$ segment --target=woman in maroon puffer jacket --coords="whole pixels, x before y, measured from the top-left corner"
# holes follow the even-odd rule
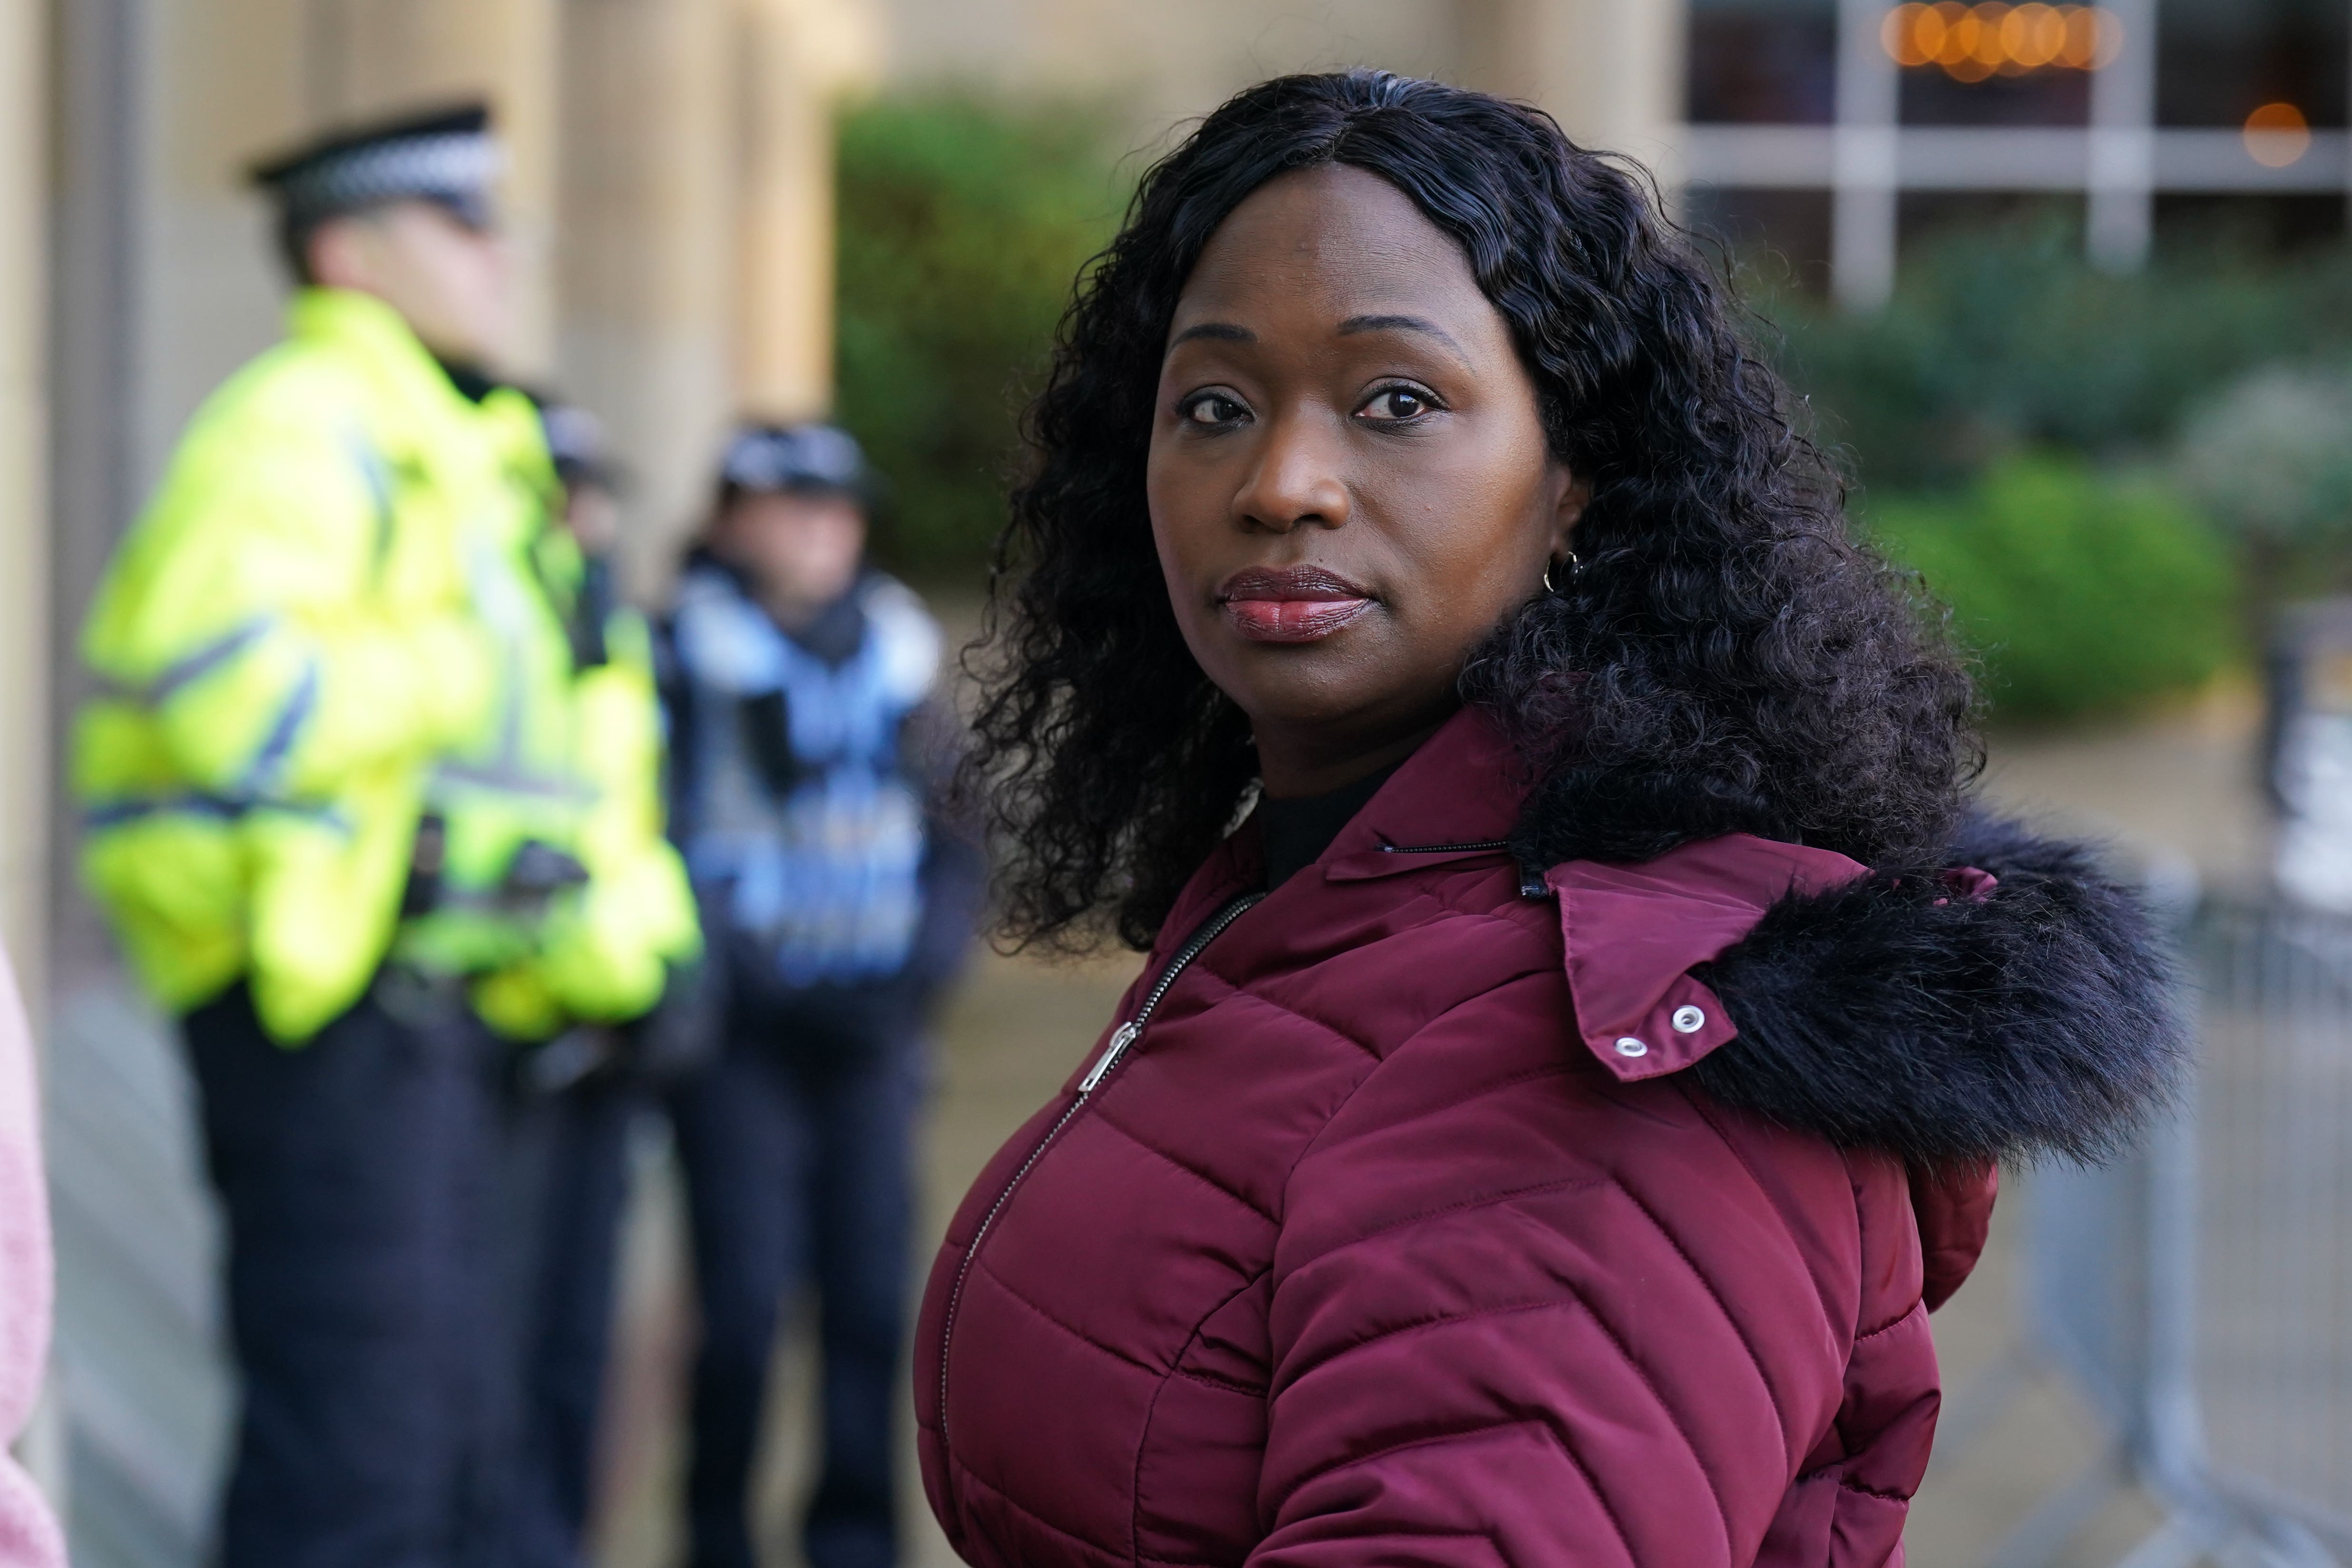
[[[1895,1562],[1939,1404],[1927,1313],[1961,1281],[1983,1237],[2000,1157],[2106,1150],[2162,1088],[2178,1048],[2148,922],[2077,850],[1965,820],[1975,752],[1966,679],[1886,571],[1847,538],[1833,477],[1790,427],[1784,390],[1738,342],[1710,278],[1620,168],[1570,146],[1543,115],[1472,92],[1362,72],[1270,81],[1227,104],[1146,179],[1127,226],[1080,293],[1032,426],[1039,467],[1015,500],[999,674],[979,721],[1013,935],[1062,940],[1108,925],[1151,954],[1103,1042],[984,1173],[949,1230],[918,1331],[916,1385],[929,1497],[956,1549],[987,1568],[1094,1564],[1870,1564]]]

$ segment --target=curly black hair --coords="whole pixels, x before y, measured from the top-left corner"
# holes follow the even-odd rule
[[[1930,865],[1946,847],[1979,758],[1968,671],[1906,584],[1848,535],[1838,473],[1793,424],[1788,390],[1742,340],[1722,287],[1685,238],[1658,217],[1640,171],[1575,146],[1541,110],[1431,81],[1360,70],[1269,79],[1226,102],[1144,177],[1119,236],[1082,274],[1046,383],[1024,426],[1034,466],[1014,492],[975,669],[984,685],[970,764],[1003,850],[998,896],[1006,937],[1081,946],[1109,926],[1129,945],[1147,947],[1190,874],[1232,824],[1256,774],[1247,721],[1191,658],[1171,610],[1150,531],[1144,480],[1157,378],[1178,294],[1213,231],[1255,189],[1291,169],[1343,163],[1383,177],[1459,244],[1536,381],[1553,453],[1591,488],[1574,537],[1581,570],[1510,617],[1468,661],[1461,689],[1510,731],[1537,780],[1514,846],[1530,866],[1580,858],[1637,862],[1694,839],[1738,830],[1833,849],[1872,866]]]

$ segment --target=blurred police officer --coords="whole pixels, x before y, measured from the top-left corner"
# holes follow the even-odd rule
[[[817,1297],[824,1466],[802,1529],[811,1568],[886,1568],[896,1560],[893,1427],[908,1276],[912,1126],[922,1080],[925,1014],[970,943],[981,875],[976,848],[939,807],[951,719],[936,691],[940,632],[909,589],[864,564],[870,479],[858,446],[837,427],[746,428],[726,452],[712,524],[687,566],[674,618],[671,698],[675,826],[703,901],[712,953],[725,974],[729,1017],[723,1052],[670,1097],[688,1187],[703,1333],[692,1393],[691,1559],[694,1568],[751,1568],[746,1507],[780,1306],[808,1284]]]
[[[182,1020],[201,1100],[208,1166],[228,1219],[228,1312],[245,1395],[219,1548],[227,1567],[502,1563],[511,1500],[512,1367],[496,1302],[498,1089],[515,1043],[553,1039],[572,1023],[642,1014],[698,943],[682,875],[646,801],[598,787],[598,765],[625,773],[585,724],[568,615],[584,576],[578,550],[555,520],[556,482],[533,405],[487,379],[509,323],[508,264],[488,199],[499,153],[479,106],[373,127],[314,144],[256,172],[277,203],[284,257],[298,282],[286,341],[241,370],[198,411],[150,508],[112,563],[85,630],[85,657],[108,688],[80,716],[75,782],[89,809],[85,869],[143,982]],[[609,744],[652,748],[648,712]]]
[[[513,1086],[511,1163],[520,1229],[515,1250],[524,1275],[520,1327],[526,1405],[514,1561],[519,1568],[571,1568],[581,1563],[591,1510],[598,1422],[613,1325],[618,1228],[629,1189],[628,1147],[632,1129],[653,1106],[655,1090],[707,1059],[719,1046],[717,999],[703,965],[679,966],[656,1011],[619,1027],[577,1027],[520,1061]],[[540,411],[562,492],[562,517],[584,563],[570,624],[584,730],[598,741],[586,767],[609,799],[631,802],[646,832],[662,820],[660,759],[648,728],[657,721],[651,640],[646,621],[617,599],[613,555],[618,542],[618,474],[599,420],[581,408],[554,403]]]

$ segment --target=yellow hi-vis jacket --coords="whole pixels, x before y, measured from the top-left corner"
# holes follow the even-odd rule
[[[617,1022],[641,1016],[661,997],[671,967],[700,956],[701,941],[695,905],[683,865],[666,837],[660,768],[663,743],[648,632],[640,618],[625,610],[611,616],[604,629],[605,662],[578,671],[572,685],[571,767],[589,791],[585,805],[572,816],[567,847],[590,874],[587,882],[555,898],[525,944],[502,942],[493,928],[479,930],[483,953],[501,956],[496,967],[470,962],[475,1008],[494,1028],[514,1039],[545,1039],[573,1021]],[[452,847],[459,837],[458,818],[452,815]]]
[[[85,627],[84,656],[108,689],[79,716],[73,782],[88,813],[84,871],[143,982],[166,1007],[187,1010],[245,977],[263,1024],[283,1043],[303,1041],[360,997],[394,942],[420,817],[444,762],[477,757],[518,708],[517,627],[530,618],[482,596],[500,591],[499,552],[545,533],[544,499],[517,452],[513,410],[478,407],[460,395],[394,311],[365,295],[310,289],[292,303],[289,340],[235,375],[197,414],[150,509],[113,561]],[[574,693],[564,664],[555,679],[524,682],[544,755],[573,748]],[[538,835],[557,844],[596,810],[594,784],[574,784],[578,797]],[[483,959],[473,971],[527,970],[550,957],[521,943]],[[468,847],[496,839],[455,810],[449,837]],[[694,951],[690,918],[686,931],[640,932],[646,945]],[[613,1016],[609,993],[587,997],[590,1016]]]
[[[615,614],[603,629],[604,659],[579,666],[569,626],[578,614],[583,566],[574,541],[557,521],[562,499],[534,406],[520,392],[494,391],[479,407],[510,484],[532,504],[490,515],[461,539],[476,610],[490,634],[498,673],[493,701],[474,730],[438,759],[426,778],[426,807],[446,825],[436,908],[407,924],[394,942],[394,955],[421,971],[471,976],[475,1009],[499,1032],[521,1040],[547,1038],[572,1021],[617,1022],[642,1014],[660,997],[669,964],[696,957],[701,942],[685,868],[663,834],[660,727],[648,637],[634,615]],[[517,857],[532,841],[573,857],[587,879],[536,900],[512,887]]]

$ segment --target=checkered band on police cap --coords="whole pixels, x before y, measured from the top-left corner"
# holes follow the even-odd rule
[[[751,491],[817,490],[863,494],[868,477],[863,452],[855,439],[840,428],[820,423],[784,427],[760,426],[742,429],[731,439],[721,463],[721,479],[727,485]]]
[[[289,219],[299,226],[404,199],[428,199],[446,205],[468,222],[484,226],[489,218],[488,193],[503,166],[503,150],[489,130],[487,108],[473,105],[340,133],[256,167],[253,179],[278,195]]]

